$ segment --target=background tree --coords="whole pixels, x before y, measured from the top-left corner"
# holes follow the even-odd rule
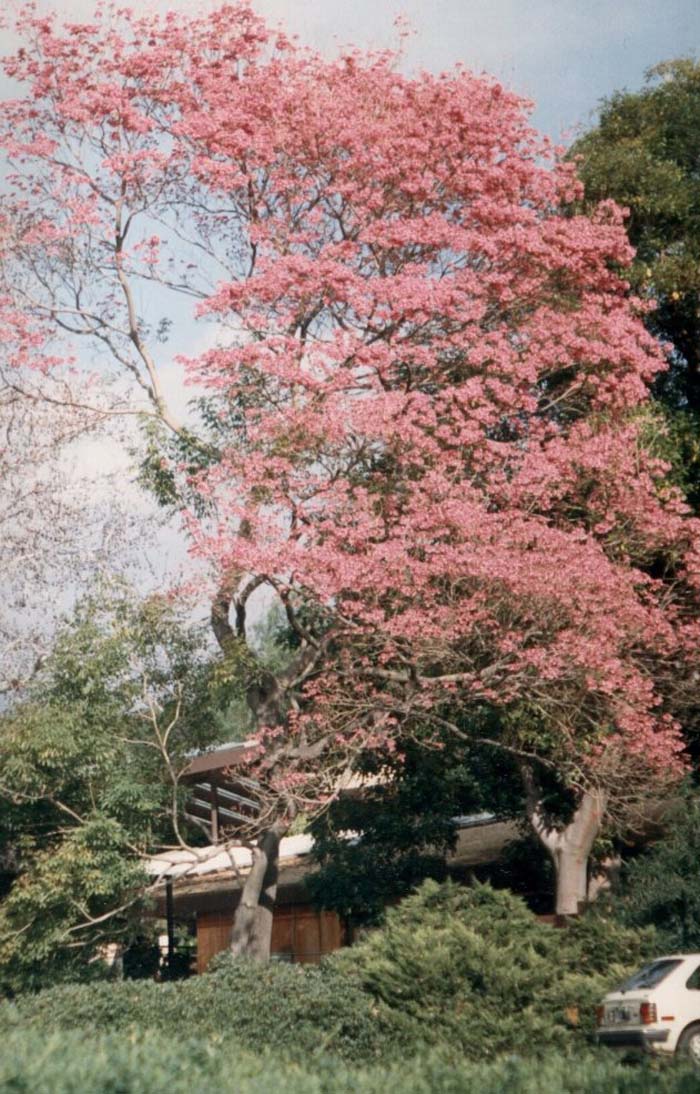
[[[663,828],[649,847],[623,864],[618,883],[614,889],[611,907],[621,922],[634,927],[655,926],[664,952],[695,952],[700,942],[700,889],[697,866],[700,841],[700,804],[696,788],[688,787],[678,794],[663,816]]]
[[[187,795],[179,780],[191,750],[209,743],[218,726],[216,715],[222,699],[221,684],[212,679],[201,633],[182,622],[163,598],[137,602],[122,589],[104,587],[81,606],[73,623],[62,631],[55,647],[24,695],[0,716],[0,853],[8,870],[9,890],[0,904],[0,982],[17,990],[53,980],[88,975],[90,963],[98,973],[103,944],[128,941],[144,929],[141,919],[152,883],[143,870],[146,859],[162,848],[205,844],[204,836],[185,819]]]
[[[427,746],[419,737],[393,749],[364,754],[356,764],[356,789],[344,793],[309,826],[314,839],[313,854],[321,867],[308,878],[307,885],[317,903],[359,923],[376,923],[382,916],[386,906],[411,892],[426,877],[442,882],[447,876],[447,855],[455,849],[460,817],[481,813],[522,817],[522,787],[516,765],[512,764],[509,778],[508,765],[502,761],[495,765],[492,751],[470,747],[467,743],[454,741],[446,732],[441,739],[430,731]]]
[[[143,506],[133,506],[116,487],[115,476],[93,465],[82,466],[80,457],[125,435],[116,425],[123,420],[120,398],[95,378],[89,393],[77,382],[68,362],[62,361],[46,346],[46,330],[30,322],[5,299],[0,299],[0,328],[4,337],[0,367],[0,649],[0,694],[18,690],[48,651],[59,618],[69,607],[72,599],[102,571],[118,567],[125,573],[144,560],[144,551],[154,531]]]
[[[659,64],[648,71],[645,86],[639,92],[619,91],[602,103],[597,125],[573,144],[572,155],[579,158],[579,170],[586,187],[586,199],[591,205],[609,197],[630,211],[625,225],[636,253],[629,272],[634,289],[656,302],[646,319],[648,328],[659,338],[671,344],[670,367],[656,382],[656,391],[663,405],[670,411],[670,427],[676,447],[679,476],[695,506],[699,500],[698,416],[700,412],[700,177],[697,170],[700,150],[700,65],[691,59],[676,59]]]

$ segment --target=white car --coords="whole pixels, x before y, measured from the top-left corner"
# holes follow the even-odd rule
[[[700,1067],[700,953],[664,956],[652,961],[627,980],[616,990],[607,994],[597,1009],[597,1043],[623,1050],[638,1049],[666,1054],[687,1055]]]

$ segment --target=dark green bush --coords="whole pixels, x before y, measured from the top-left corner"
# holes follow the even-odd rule
[[[654,926],[658,932],[664,952],[696,952],[700,947],[700,872],[697,867],[700,854],[700,795],[696,789],[688,788],[673,804],[664,817],[664,836],[637,857],[624,864],[619,883],[613,895],[612,906],[617,917],[631,927]]]
[[[385,1007],[398,1039],[449,1045],[474,1060],[515,1052],[529,1055],[554,1047],[572,1047],[592,1031],[593,1007],[603,994],[655,949],[654,932],[630,931],[600,916],[586,917],[561,931],[536,921],[521,899],[483,884],[467,888],[426,882],[416,893],[388,912],[383,929],[373,932],[351,950],[334,956],[333,965]]]
[[[575,1060],[552,1056],[536,1062],[512,1058],[484,1065],[455,1061],[434,1053],[397,1062],[389,1066],[349,1067],[333,1057],[320,1056],[307,1066],[267,1054],[254,1055],[232,1043],[217,1045],[188,1037],[115,1033],[96,1036],[85,1030],[48,1036],[33,1030],[15,1032],[4,1038],[0,1064],[0,1089],[18,1094],[189,1094],[213,1090],[221,1094],[349,1094],[615,1094],[693,1094],[699,1087],[695,1072],[669,1067],[657,1072],[645,1066],[629,1069],[608,1055],[584,1055]],[[186,1029],[186,1017],[183,1013],[181,1026]]]
[[[0,1029],[19,1026],[48,1031],[88,1027],[96,1031],[153,1030],[171,1036],[174,1031],[218,1041],[234,1038],[240,1044],[258,1051],[266,1049],[304,1056],[326,1050],[350,1059],[370,1060],[379,1056],[397,1036],[369,994],[331,965],[324,969],[275,963],[266,966],[227,958],[219,960],[212,972],[185,982],[158,984],[148,981],[63,985],[35,994],[22,995],[12,1004],[0,1005]]]

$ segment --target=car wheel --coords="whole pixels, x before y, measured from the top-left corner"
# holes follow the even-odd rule
[[[676,1052],[680,1056],[690,1059],[696,1067],[700,1068],[700,1023],[696,1023],[686,1028],[679,1039]]]

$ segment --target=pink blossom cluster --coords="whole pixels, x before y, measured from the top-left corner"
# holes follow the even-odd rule
[[[303,685],[302,709],[290,724],[301,738],[331,725],[340,754],[391,739],[402,718],[486,701],[508,714],[520,706],[540,713],[561,752],[592,763],[607,739],[659,768],[679,765],[681,705],[668,681],[683,679],[698,654],[698,526],[643,441],[649,382],[666,363],[618,269],[632,258],[620,210],[607,202],[591,217],[578,211],[581,189],[574,172],[528,125],[526,104],[492,80],[466,73],[403,75],[388,54],[349,53],[329,62],[268,32],[246,4],[232,4],[204,18],[141,18],[123,11],[107,31],[103,20],[62,30],[36,14],[29,21],[35,42],[6,68],[31,84],[31,96],[7,110],[5,147],[18,159],[39,163],[74,194],[61,216],[78,231],[106,231],[116,201],[140,211],[167,206],[175,224],[229,272],[201,294],[195,311],[221,330],[215,347],[186,362],[191,378],[237,418],[218,461],[190,483],[217,511],[216,525],[185,514],[198,552],[210,559],[218,575],[258,575],[291,603],[319,606],[334,638]],[[67,132],[93,133],[98,125],[112,150],[84,169],[58,152]],[[159,237],[150,235],[117,261],[159,265]],[[182,285],[192,277],[183,257]]]

